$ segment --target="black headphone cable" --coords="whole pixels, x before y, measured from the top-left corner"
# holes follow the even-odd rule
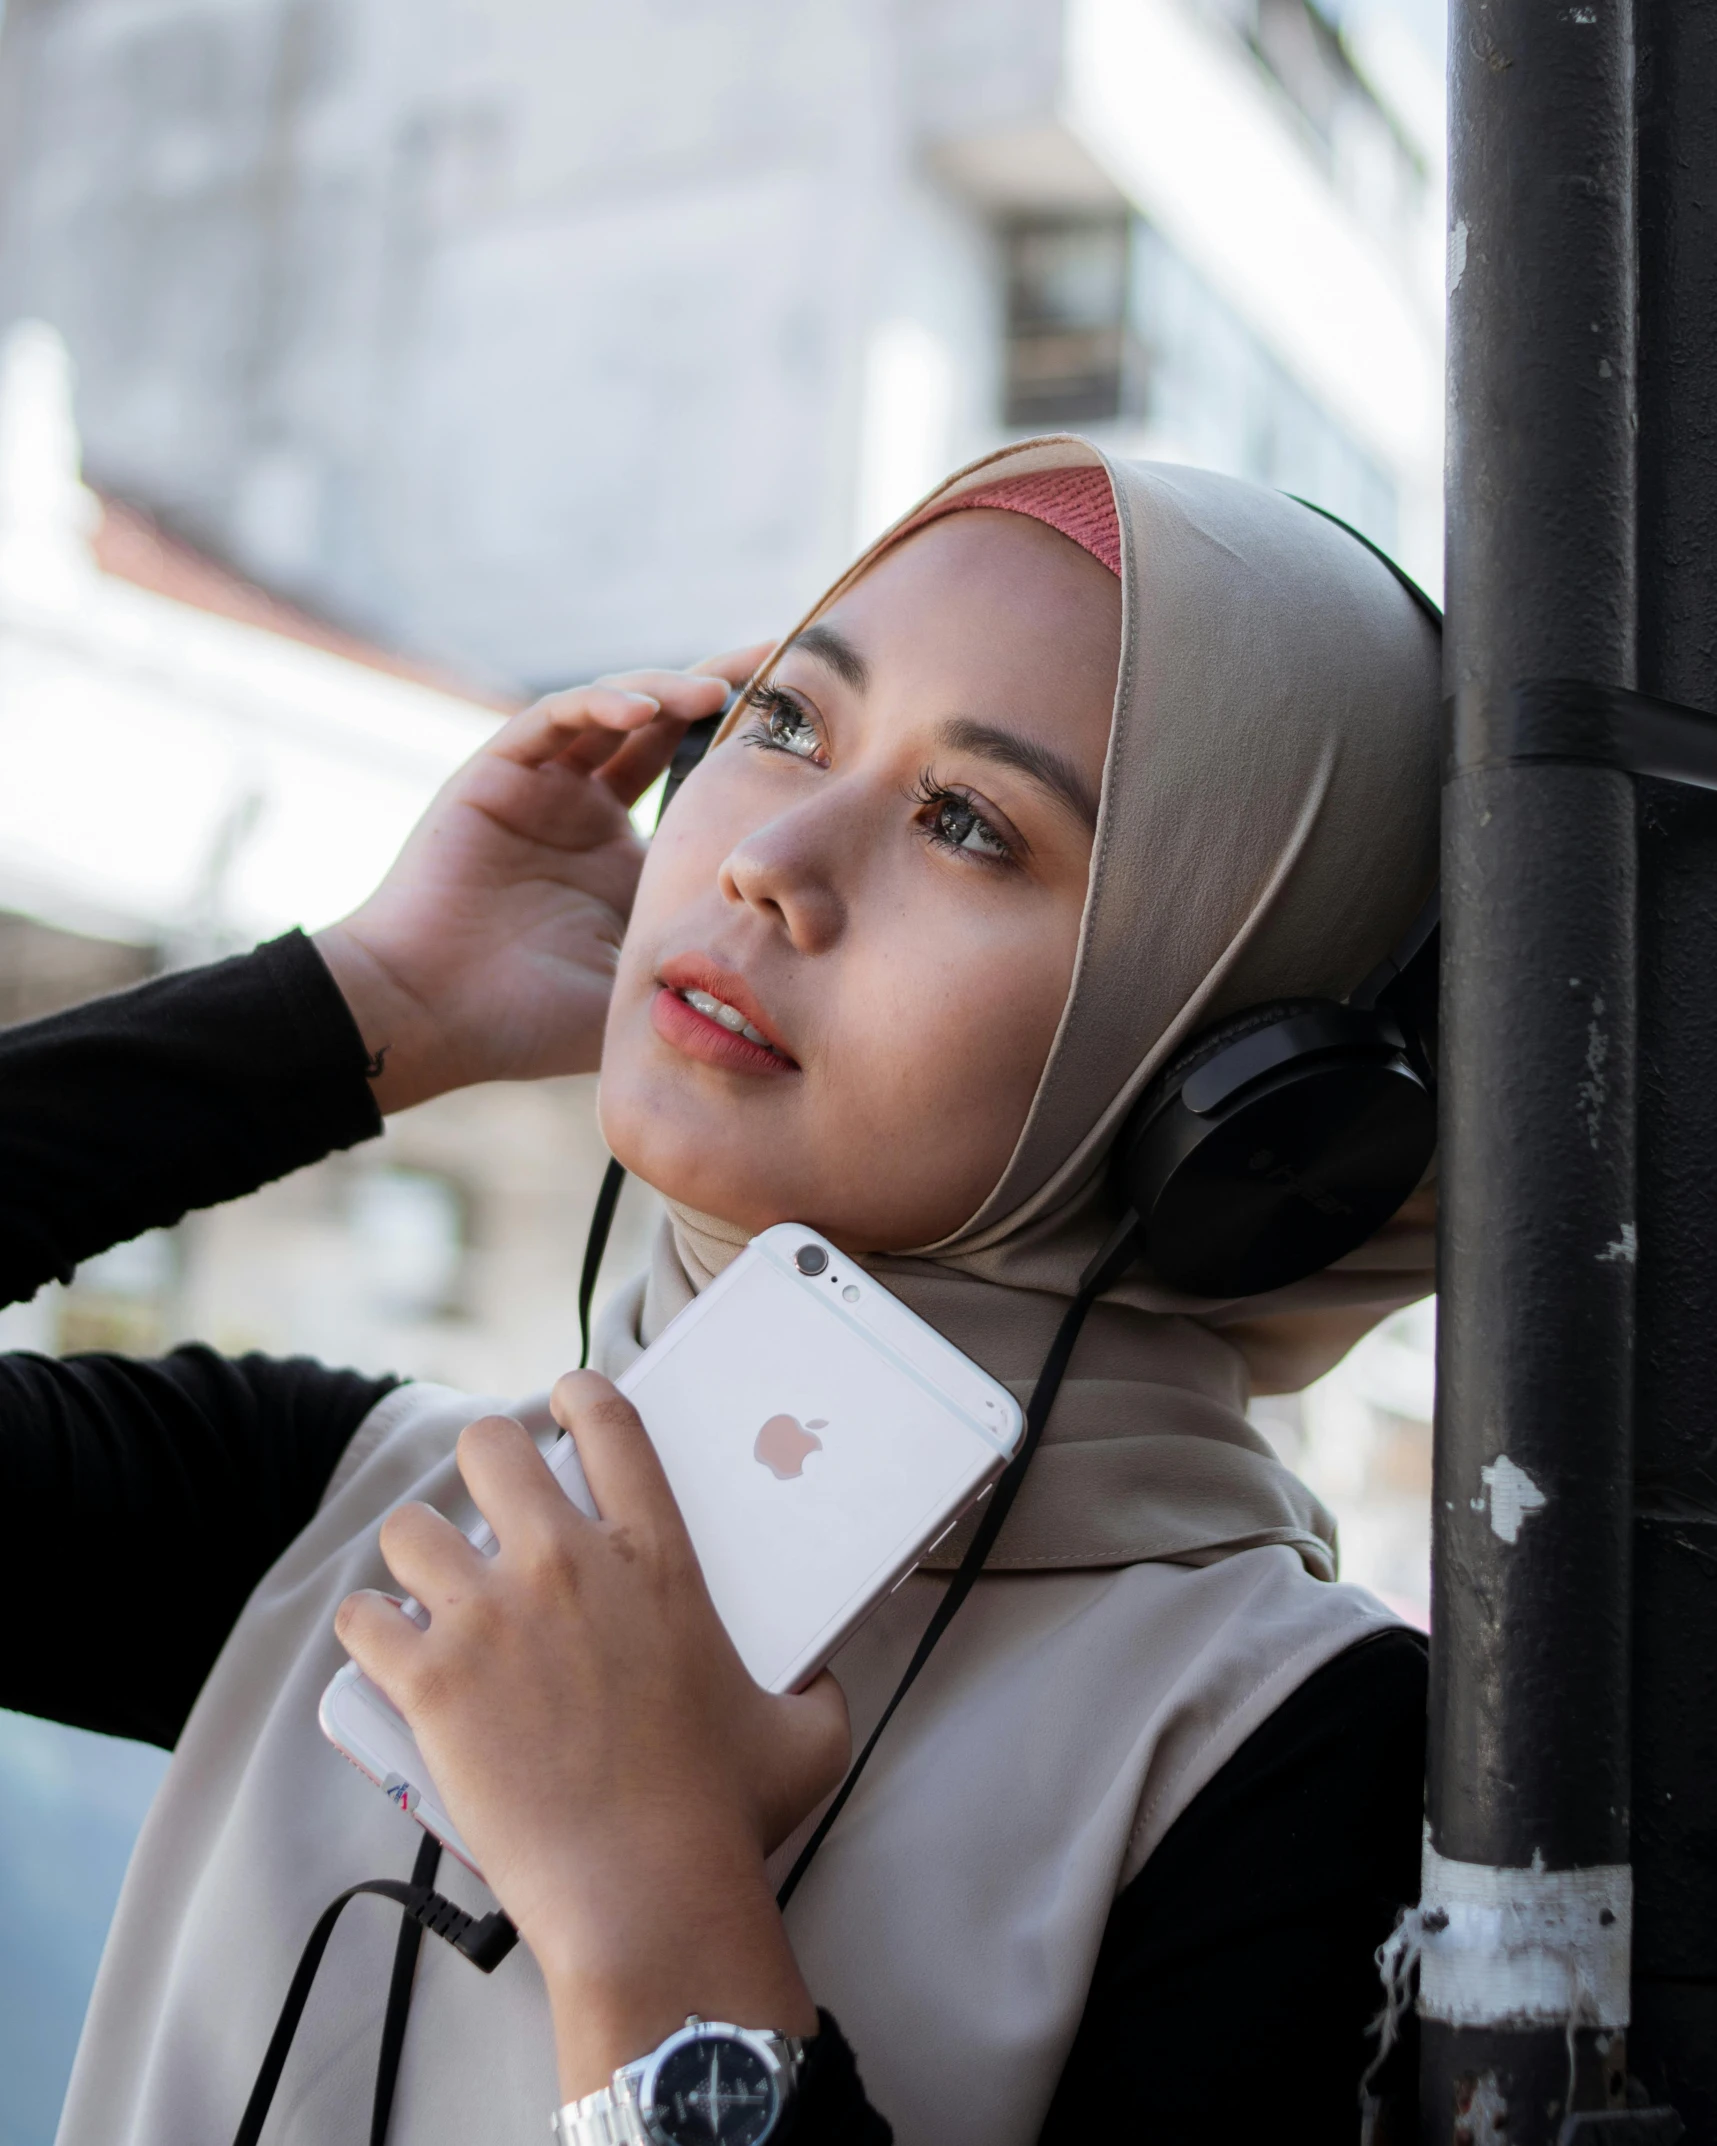
[[[370,2146],[385,2146],[396,2088],[423,1930],[422,1923],[408,1915],[403,1915],[396,1945],[380,2047],[372,2108]],[[410,1882],[414,1888],[432,1889],[439,1866],[443,1844],[426,1830],[421,1839]]]
[[[1059,1325],[1032,1391],[1019,1451],[1005,1469],[980,1512],[978,1527],[907,1667],[866,1742],[777,1892],[777,1906],[784,1910],[854,1790],[884,1731],[974,1586],[1018,1494],[1053,1407],[1085,1319],[1093,1303],[1117,1281],[1138,1256],[1138,1217],[1129,1211],[1088,1266]]]
[[[339,1895],[321,1915],[304,1947],[233,2144],[257,2146],[324,1952],[343,1909],[362,1893],[394,1900],[405,1911],[392,1969],[374,2092],[370,2146],[385,2146],[423,1929],[432,1930],[489,1974],[517,1944],[516,1928],[499,1908],[481,1919],[465,1914],[433,1889],[442,1845],[426,1832],[409,1883],[382,1879],[361,1882]],[[1138,1257],[1138,1217],[1129,1211],[1090,1263],[1058,1327],[1031,1393],[1021,1445],[984,1504],[974,1536],[884,1710],[779,1890],[777,1903],[784,1910],[847,1802],[893,1716],[976,1583],[1021,1487],[1071,1360],[1086,1314]],[[593,1215],[580,1288],[580,1316],[588,1353],[588,1309],[625,1172],[611,1159]]]
[[[593,1211],[588,1233],[579,1286],[578,1311],[581,1346],[579,1369],[588,1367],[591,1342],[590,1312],[595,1289],[621,1191],[627,1174],[623,1165],[612,1155],[606,1166]]]
[[[449,1942],[484,1973],[492,1973],[518,1942],[516,1929],[500,1909],[480,1918],[470,1916],[434,1890],[429,1880],[439,1864],[440,1844],[427,1835],[419,1849],[411,1882],[381,1879],[360,1882],[338,1895],[323,1912],[305,1945],[234,2140],[234,2146],[257,2145],[325,1950],[344,1908],[359,1895],[375,1895],[395,1902],[404,1910],[407,1931],[429,1930]],[[408,1948],[402,1931],[391,1980],[372,2116],[372,2146],[381,2146],[391,2111],[416,1961],[416,1944]]]

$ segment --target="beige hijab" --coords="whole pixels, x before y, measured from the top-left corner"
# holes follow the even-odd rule
[[[1089,442],[1062,435],[999,452],[958,472],[876,542],[812,608],[795,632],[829,608],[927,509],[1007,477],[1063,467],[1103,467],[1113,488],[1122,546],[1123,628],[1115,703],[1078,958],[1059,1029],[1012,1159],[976,1215],[944,1241],[867,1264],[924,1317],[1025,1399],[1076,1280],[1119,1216],[1104,1167],[1127,1111],[1165,1059],[1214,1020],[1268,999],[1348,993],[1404,933],[1436,880],[1440,652],[1434,631],[1389,571],[1353,536],[1289,498],[1238,480],[1178,466],[1114,462]],[[1029,1477],[990,1560],[993,1570],[1109,1566],[1155,1559],[1200,1564],[1252,1546],[1288,1544],[1317,1577],[1335,1574],[1334,1521],[1245,1421],[1249,1392],[1296,1389],[1322,1373],[1379,1317],[1433,1287],[1432,1200],[1424,1192],[1361,1251],[1309,1280],[1262,1297],[1213,1303],[1128,1278],[1093,1311]],[[744,1246],[743,1232],[673,1204],[648,1277],[615,1302],[599,1336],[597,1362],[613,1375]],[[965,1538],[957,1532],[934,1562],[957,1563]]]

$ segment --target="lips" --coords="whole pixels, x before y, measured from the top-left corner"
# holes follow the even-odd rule
[[[728,1070],[775,1074],[799,1070],[743,978],[699,955],[677,956],[662,966],[651,1010],[653,1025],[662,1038],[686,1054]]]
[[[691,989],[680,994],[692,1009],[733,1033],[741,1034],[749,1041],[764,1048],[771,1048],[767,1038],[736,1008],[702,991]]]

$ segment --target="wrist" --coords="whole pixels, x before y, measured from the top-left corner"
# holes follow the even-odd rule
[[[710,1870],[709,1863],[635,1872],[635,1882],[604,1902],[587,1898],[546,1930],[538,1918],[523,1932],[543,1971],[549,1995],[563,2099],[573,2101],[603,2086],[617,2068],[645,2056],[692,2014],[791,2036],[814,2035],[818,2019],[759,1860],[749,1869]]]
[[[423,1004],[385,961],[342,921],[313,935],[313,941],[342,995],[370,1059],[370,1084],[378,1108],[385,1114],[409,1107],[458,1084],[437,1062],[435,1026]]]

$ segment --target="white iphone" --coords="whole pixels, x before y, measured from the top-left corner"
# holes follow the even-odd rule
[[[752,1677],[775,1693],[802,1687],[1000,1473],[1019,1444],[1024,1420],[1013,1396],[821,1236],[796,1224],[766,1230],[679,1316],[616,1382],[638,1409],[677,1498],[715,1607]],[[361,1770],[469,1864],[471,1857],[442,1808],[406,1723],[353,1664],[331,1681],[319,1708],[323,1732]],[[574,1504],[596,1517],[572,1439],[563,1434],[545,1456]],[[492,1550],[493,1533],[480,1521],[470,1539]]]

